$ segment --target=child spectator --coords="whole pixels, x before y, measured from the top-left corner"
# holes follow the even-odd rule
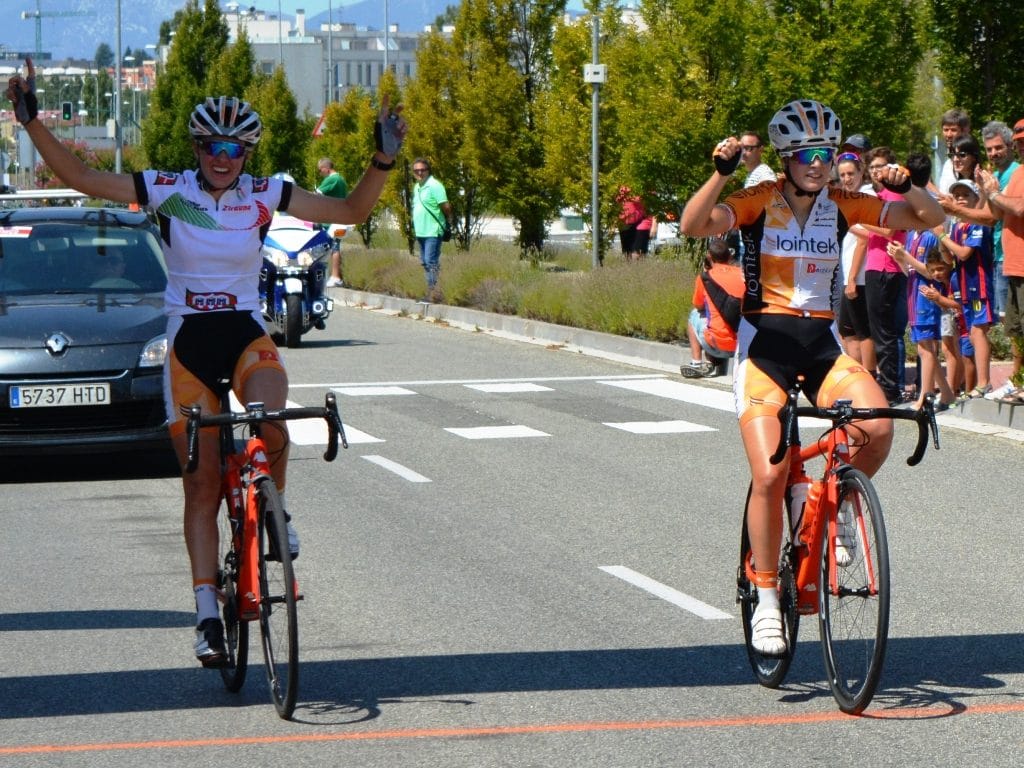
[[[889,245],[889,254],[908,271],[908,291],[907,302],[911,339],[917,346],[921,382],[914,408],[922,407],[926,395],[937,388],[939,393],[938,410],[946,410],[956,397],[941,369],[939,362],[939,348],[942,336],[942,319],[944,310],[956,310],[956,302],[947,295],[952,266],[944,257],[937,237],[931,232],[923,232],[912,244],[913,251],[922,253],[922,258],[918,258],[894,242]]]
[[[701,272],[695,284],[692,306],[688,321],[688,333],[691,352],[691,363],[681,366],[681,374],[687,378],[698,378],[714,375],[718,363],[728,359],[736,351],[737,339],[736,334],[739,322],[739,301],[744,289],[742,272],[739,267],[729,263],[733,252],[723,238],[714,238],[709,241],[708,252],[710,267]]]
[[[983,397],[991,392],[990,371],[991,350],[988,333],[994,318],[993,297],[993,236],[991,227],[967,221],[954,220],[950,234],[941,238],[940,244],[951,256],[955,265],[955,285],[960,291],[960,298],[974,356],[978,380],[968,391],[968,398]],[[950,193],[959,204],[972,208],[978,207],[981,197],[977,186],[971,179],[960,179],[950,186]]]

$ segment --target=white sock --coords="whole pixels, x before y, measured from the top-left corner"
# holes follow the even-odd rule
[[[691,360],[691,364],[690,362],[691,367],[700,367],[703,361],[699,360]]]
[[[779,601],[778,592],[776,587],[757,587],[758,595],[758,607],[762,607],[767,608],[772,607],[779,608]]]
[[[194,591],[197,614],[197,626],[206,619],[211,618],[219,618],[219,607],[216,588],[212,583],[199,583],[194,586]]]

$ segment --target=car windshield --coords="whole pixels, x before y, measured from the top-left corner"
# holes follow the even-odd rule
[[[107,292],[120,293],[162,292],[166,285],[166,270],[159,245],[151,232],[145,229],[110,226],[92,226],[79,223],[55,222],[46,223],[14,224],[0,228],[0,292],[10,295],[34,295]]]

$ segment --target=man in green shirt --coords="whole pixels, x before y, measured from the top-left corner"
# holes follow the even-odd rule
[[[424,158],[417,158],[413,164],[413,171],[416,181],[413,191],[413,204],[412,221],[415,235],[420,247],[422,264],[426,274],[427,288],[427,300],[435,300],[437,292],[437,283],[440,266],[440,255],[442,239],[446,224],[451,223],[452,211],[443,184],[431,175],[431,167],[429,161]]]
[[[324,177],[317,188],[317,192],[326,196],[342,199],[347,196],[348,188],[347,183],[340,173],[335,170],[331,159],[325,157],[318,160],[318,172]],[[340,240],[334,239],[334,247],[330,256],[330,273],[327,282],[328,287],[342,286],[340,259]]]

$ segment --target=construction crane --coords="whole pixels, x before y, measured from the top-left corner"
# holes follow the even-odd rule
[[[41,10],[41,0],[36,0],[36,9],[34,12],[30,11],[24,11],[20,14],[22,19],[35,19],[35,57],[41,59],[42,51],[42,17],[49,17],[91,16],[96,14],[86,11],[67,11],[45,12]]]

